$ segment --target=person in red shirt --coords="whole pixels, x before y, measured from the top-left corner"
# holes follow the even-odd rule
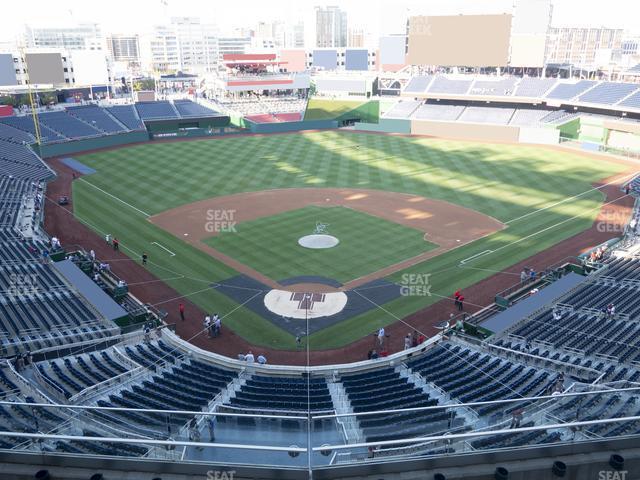
[[[461,311],[462,311],[464,307],[463,308],[464,297],[462,294],[458,297],[457,302],[458,310]]]
[[[115,251],[119,251],[119,241],[118,239],[114,237],[112,244],[113,246],[113,250]]]
[[[183,321],[185,320],[185,316],[184,315],[185,309],[184,304],[180,303],[179,305],[179,309],[181,320]]]
[[[454,294],[454,305],[460,310],[459,299],[461,296],[462,295],[460,290],[456,290],[456,291]]]

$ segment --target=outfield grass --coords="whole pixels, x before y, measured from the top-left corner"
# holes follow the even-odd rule
[[[119,238],[124,252],[137,259],[141,251],[148,251],[151,263],[148,269],[207,311],[232,312],[224,323],[252,342],[279,348],[294,347],[294,340],[290,335],[208,287],[211,282],[225,279],[236,274],[232,269],[150,223],[146,217],[183,204],[216,196],[274,188],[297,187],[345,187],[378,189],[419,195],[452,202],[492,216],[509,225],[506,229],[413,267],[408,272],[431,273],[433,297],[405,297],[385,305],[385,311],[377,310],[316,333],[310,339],[311,348],[326,348],[344,345],[435,301],[459,288],[463,288],[588,228],[592,223],[603,199],[601,192],[592,188],[591,184],[625,169],[621,165],[568,152],[529,146],[495,145],[414,137],[404,137],[325,131],[325,132],[257,137],[247,136],[188,142],[146,144],[82,156],[78,159],[98,172],[73,182],[74,208],[76,216],[100,234],[111,233]],[[458,266],[460,261],[485,250],[495,250],[493,254],[481,257],[464,269]],[[174,258],[151,242],[158,242],[177,254]],[[398,280],[404,271],[391,277]]]
[[[435,248],[435,244],[425,241],[423,232],[345,207],[329,207],[309,206],[275,215],[241,223],[235,227],[236,232],[224,232],[205,241],[209,245],[277,281],[293,277],[307,275],[323,276],[343,283],[369,274]],[[329,225],[329,233],[341,240],[338,245],[329,249],[317,250],[301,247],[297,242],[301,236],[312,234],[317,220]]]

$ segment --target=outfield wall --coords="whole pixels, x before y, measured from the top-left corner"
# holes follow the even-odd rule
[[[261,133],[259,134],[286,132],[322,129],[333,129],[338,128],[338,121],[334,120],[315,120],[307,121],[285,122],[257,123],[244,119],[244,121],[252,133]]]
[[[556,145],[559,143],[560,131],[556,129],[552,128],[526,127],[519,127],[519,143],[541,144]]]
[[[437,136],[445,138],[507,142],[514,142],[536,144],[556,145],[559,143],[560,131],[553,128],[525,127],[502,125],[476,124],[453,122],[442,122],[422,120],[396,119],[381,118],[378,123],[357,123],[354,129],[363,131]]]
[[[516,126],[454,122],[444,122],[425,120],[411,120],[411,134],[418,135],[425,135],[444,138],[457,139],[476,140],[490,142],[503,142],[518,143],[520,128]]]
[[[115,135],[108,135],[100,137],[77,140],[59,143],[47,144],[39,146],[35,145],[32,147],[39,153],[42,158],[49,158],[64,155],[68,155],[95,149],[125,145],[133,143],[145,142],[149,140],[149,134],[145,131],[134,131]]]
[[[149,132],[153,134],[174,132],[183,130],[196,129],[208,130],[209,129],[218,129],[226,127],[230,125],[230,120],[229,116],[223,115],[213,117],[201,117],[174,119],[167,119],[148,121],[144,121],[146,127]]]
[[[360,130],[373,132],[392,133],[411,134],[411,121],[408,119],[387,119],[381,118],[378,123],[372,123],[360,122],[355,125],[355,130]]]

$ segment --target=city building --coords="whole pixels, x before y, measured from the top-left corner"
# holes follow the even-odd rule
[[[242,54],[246,53],[251,46],[252,42],[251,37],[219,37],[218,40],[218,45],[219,59],[221,62],[224,55],[233,54]]]
[[[319,48],[307,51],[307,68],[316,70],[331,71],[364,71],[377,69],[376,55],[376,51],[364,48],[326,48],[322,49]]]
[[[26,48],[22,54],[16,51],[9,53],[0,54],[0,85],[24,85],[28,83],[40,85],[51,85],[55,87],[106,85],[111,83],[111,65],[107,53],[102,50],[67,50],[56,48]]]
[[[316,7],[316,42],[315,46],[319,48],[342,48],[347,47],[347,13],[336,6],[328,6],[326,7]]]
[[[170,25],[156,25],[150,37],[145,43],[145,48],[149,50],[146,60],[147,66],[154,71],[163,72],[181,72],[200,73],[214,71],[218,64],[218,35],[217,28],[210,24],[202,24],[198,18],[190,17],[177,17],[171,19]]]
[[[348,47],[362,48],[365,47],[365,39],[366,35],[363,28],[348,28]]]
[[[616,51],[622,48],[623,29],[602,28],[550,27],[547,39],[545,58],[547,64],[568,64],[593,67],[597,68],[608,65]]]
[[[64,26],[48,27],[27,25],[25,28],[25,45],[29,48],[59,48],[67,50],[104,50],[104,41],[99,24],[94,23],[89,24],[80,24],[73,26]]]
[[[304,23],[300,21],[291,23],[280,21],[274,21],[272,22],[259,22],[253,32],[253,45],[264,48],[304,48]]]
[[[134,35],[112,34],[107,37],[107,47],[114,62],[126,62],[132,64],[139,64],[140,60],[140,54],[139,35]]]

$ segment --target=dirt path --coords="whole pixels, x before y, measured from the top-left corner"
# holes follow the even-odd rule
[[[212,198],[177,207],[153,216],[149,220],[178,238],[220,260],[236,270],[275,288],[282,288],[277,282],[204,243],[204,239],[217,235],[220,229],[215,226],[224,227],[227,218],[239,223],[309,206],[331,207],[343,206],[424,232],[426,240],[436,244],[437,248],[345,283],[341,290],[348,290],[416,264],[483,237],[504,228],[504,224],[493,218],[476,211],[447,202],[414,195],[379,190],[332,188],[291,188],[242,193]],[[221,223],[216,226],[217,218]]]
[[[70,212],[49,201],[45,205],[45,228],[50,234],[58,236],[65,245],[80,245],[87,250],[94,249],[99,258],[112,258],[117,257],[118,261],[111,262],[112,269],[130,283],[132,293],[145,302],[154,303],[165,302],[162,306],[168,313],[167,322],[176,324],[177,333],[198,347],[232,357],[251,349],[256,353],[264,353],[272,364],[306,365],[307,361],[305,352],[284,351],[252,346],[242,338],[227,330],[219,339],[209,339],[204,335],[199,334],[204,313],[187,299],[181,299],[178,293],[155,277],[138,263],[120,253],[113,252],[100,237],[76,220]],[[531,266],[539,270],[568,258],[610,239],[615,234],[599,231],[596,221],[591,228],[560,243],[464,290],[468,311],[472,312],[492,302],[495,294],[517,282],[517,275],[524,266]],[[391,325],[386,329],[390,337],[390,352],[402,349],[403,338],[413,327],[429,336],[435,334],[434,324],[455,312],[452,299],[444,299]],[[373,337],[365,337],[342,348],[331,350],[311,351],[310,364],[314,365],[339,363],[363,360],[373,344]],[[619,184],[612,184],[601,189],[610,203],[602,209],[598,220],[607,222],[614,228],[620,228],[624,218],[632,212],[633,198],[621,194]],[[56,199],[59,194],[68,194],[71,190],[72,171],[57,159],[49,162],[59,176],[47,187],[47,198]],[[180,302],[185,303],[187,319],[182,323],[179,318],[178,307]],[[616,177],[621,178],[636,168],[638,164],[615,159],[620,163],[631,166],[629,171]],[[585,158],[594,159],[595,155],[585,155]],[[613,179],[602,180],[602,184],[615,180]]]

